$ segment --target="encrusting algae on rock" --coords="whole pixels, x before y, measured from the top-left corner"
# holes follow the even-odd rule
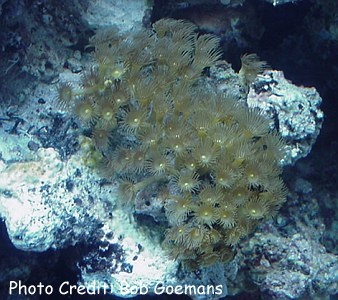
[[[91,45],[96,48],[94,54],[97,64],[83,77],[81,89],[76,89],[66,83],[60,85],[59,94],[60,107],[67,109],[74,113],[88,132],[96,151],[101,154],[96,166],[120,180],[121,201],[133,202],[136,194],[153,182],[166,187],[168,192],[163,205],[168,224],[163,244],[171,256],[193,268],[230,260],[239,241],[254,230],[258,222],[275,215],[286,197],[286,189],[280,177],[279,161],[283,156],[283,143],[277,133],[270,130],[269,121],[257,110],[248,108],[234,97],[213,89],[208,84],[204,71],[222,57],[218,38],[210,34],[199,35],[193,23],[170,19],[162,19],[153,24],[152,30],[142,29],[127,35],[110,31],[100,32],[91,39]],[[258,62],[257,57],[249,56],[258,73],[266,67],[265,62]],[[245,69],[249,70],[251,78],[255,70],[246,65],[239,74],[248,85]]]

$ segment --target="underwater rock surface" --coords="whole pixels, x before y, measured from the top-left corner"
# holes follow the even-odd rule
[[[268,115],[274,122],[274,126],[278,131],[287,143],[287,154],[282,163],[283,165],[293,164],[299,159],[308,155],[320,132],[324,117],[323,113],[320,109],[322,100],[315,88],[297,87],[285,79],[283,72],[279,71],[268,71],[255,80],[248,94],[247,101],[249,107],[258,107]]]

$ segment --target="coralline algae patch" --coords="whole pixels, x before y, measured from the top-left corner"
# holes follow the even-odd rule
[[[48,249],[53,243],[49,233],[52,227],[53,220],[50,217],[51,211],[51,207],[45,202],[39,189],[44,185],[48,185],[55,184],[55,179],[62,178],[65,174],[63,169],[63,165],[54,149],[41,149],[38,153],[38,160],[36,161],[14,163],[0,173],[0,187],[1,191],[0,200],[0,209],[2,217],[5,219],[9,236],[16,247],[23,250],[27,250],[33,246],[33,250],[43,251]],[[29,240],[28,246],[26,238]]]
[[[98,201],[93,205],[83,182],[87,180],[87,176],[79,177],[80,169],[85,175],[85,170],[81,165],[79,159],[75,156],[67,162],[61,161],[58,153],[52,148],[45,149],[41,148],[37,153],[36,160],[32,161],[14,163],[3,170],[0,175],[0,215],[5,221],[9,237],[16,248],[27,251],[44,251],[51,248],[56,248],[75,243],[89,238],[89,234],[96,228],[100,218],[105,216],[105,201]],[[94,190],[93,197],[95,197],[95,188],[98,184],[92,179]],[[80,226],[85,226],[85,231]]]

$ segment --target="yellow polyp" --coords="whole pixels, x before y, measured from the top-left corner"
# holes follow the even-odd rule
[[[112,73],[113,78],[120,78],[123,73],[123,72],[116,70]]]
[[[86,166],[90,168],[97,168],[101,161],[102,161],[103,157],[101,153],[95,150],[94,150],[90,152],[83,156],[83,161]]]
[[[232,163],[232,166],[235,167],[240,167],[243,163],[245,160],[244,158],[239,158],[235,159]]]
[[[113,81],[109,79],[104,81],[104,86],[107,86],[105,87],[110,86],[113,84]]]
[[[249,139],[253,138],[253,136],[252,132],[251,132],[247,130],[243,130],[242,132],[243,136],[247,139]]]
[[[104,116],[105,116],[106,119],[111,119],[112,115],[112,113],[108,111],[109,112],[106,112]]]

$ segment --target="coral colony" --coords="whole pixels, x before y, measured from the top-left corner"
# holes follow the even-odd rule
[[[109,30],[97,33],[90,41],[95,50],[96,65],[82,79],[81,87],[77,88],[67,83],[60,84],[58,102],[61,107],[74,113],[83,125],[88,137],[82,143],[88,150],[85,160],[90,165],[119,180],[120,202],[132,208],[136,194],[154,183],[166,190],[163,202],[167,224],[163,244],[172,258],[179,260],[189,267],[194,268],[231,260],[236,246],[241,239],[251,233],[261,220],[274,216],[286,198],[286,189],[280,177],[279,161],[283,156],[283,143],[278,134],[270,129],[269,122],[255,109],[250,109],[231,96],[206,86],[205,70],[219,60],[222,54],[218,47],[219,39],[211,34],[199,35],[191,22],[163,19],[153,24],[152,30],[143,29],[128,35]],[[257,56],[250,54],[242,56],[242,67],[239,74],[245,89],[266,64],[258,60]]]

